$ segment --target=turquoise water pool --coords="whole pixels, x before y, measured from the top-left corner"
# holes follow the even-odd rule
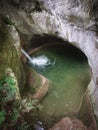
[[[88,64],[85,56],[77,49],[72,46],[60,45],[54,45],[45,47],[32,54],[32,58],[38,59],[38,57],[40,57],[38,63],[38,64],[33,65],[36,71],[42,75],[47,78],[51,81],[51,84],[49,90],[47,94],[41,103],[41,104],[43,107],[42,111],[38,111],[37,115],[38,119],[39,120],[45,123],[47,123],[47,122],[51,124],[54,120],[56,120],[61,117],[69,115],[74,115],[76,112],[81,103],[81,100],[89,82],[90,81],[89,70]],[[41,62],[45,57],[46,61]],[[44,64],[38,65],[40,62]]]

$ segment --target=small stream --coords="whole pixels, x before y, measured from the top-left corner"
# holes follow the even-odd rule
[[[36,121],[40,121],[45,124],[48,124],[49,126],[59,119],[65,116],[75,116],[75,113],[78,109],[81,103],[82,99],[83,96],[86,90],[88,84],[90,80],[88,62],[87,64],[87,60],[84,54],[73,46],[66,45],[62,45],[58,44],[59,45],[54,45],[45,47],[32,54],[33,63],[33,68],[39,73],[50,80],[51,82],[51,84],[48,92],[44,99],[40,102],[43,107],[42,111],[37,111],[37,116]]]

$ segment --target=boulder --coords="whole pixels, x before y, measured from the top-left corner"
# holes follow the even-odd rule
[[[72,119],[74,120],[70,119],[72,118],[66,117],[64,118],[53,126],[52,128],[48,129],[49,130],[87,130],[87,129],[81,121],[77,119]]]

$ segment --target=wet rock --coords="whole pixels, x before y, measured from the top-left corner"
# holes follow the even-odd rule
[[[87,130],[86,126],[84,126],[84,125],[80,120],[76,119],[75,119],[72,121],[73,125],[73,130]]]
[[[27,63],[27,59],[23,54],[21,57],[22,62],[25,64]]]
[[[53,127],[48,130],[87,130],[87,129],[81,121],[77,119],[73,119],[73,121],[71,118],[68,117],[64,118],[53,126]]]
[[[27,85],[31,87],[33,87],[35,82],[35,81],[34,77],[32,73],[30,73],[29,75],[28,73],[27,81]]]
[[[42,122],[38,121],[34,126],[35,130],[44,130]]]
[[[47,93],[49,88],[49,83],[50,83],[48,79],[47,81],[47,79],[40,75],[41,81],[41,83],[39,87],[36,92],[32,97],[35,99],[41,100]]]
[[[72,129],[72,125],[73,125],[69,117],[65,118],[62,119],[62,120],[57,123],[51,128],[48,130],[62,130],[60,129],[64,130],[66,129],[67,130]]]
[[[25,94],[26,92],[26,96],[27,94],[30,98],[35,99],[41,100],[47,93],[50,85],[50,81],[36,72],[37,71],[32,70],[34,69],[28,66],[26,66],[24,67],[26,74],[26,85],[25,89],[28,85],[28,90],[26,89],[24,93]]]

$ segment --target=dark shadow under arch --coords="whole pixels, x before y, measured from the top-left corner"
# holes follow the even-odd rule
[[[39,47],[42,46],[43,46],[47,44],[47,47],[49,44],[49,46],[53,44],[53,43],[57,44],[55,43],[59,44],[58,43],[63,45],[67,47],[64,47],[66,52],[66,54],[67,54],[73,57],[73,58],[77,58],[77,60],[82,61],[80,62],[87,61],[87,57],[86,56],[82,51],[71,44],[67,41],[65,41],[62,39],[52,35],[48,35],[44,34],[43,36],[38,35],[34,35],[31,41],[29,42],[28,47],[25,47],[28,49],[28,53],[30,48],[34,49]]]

